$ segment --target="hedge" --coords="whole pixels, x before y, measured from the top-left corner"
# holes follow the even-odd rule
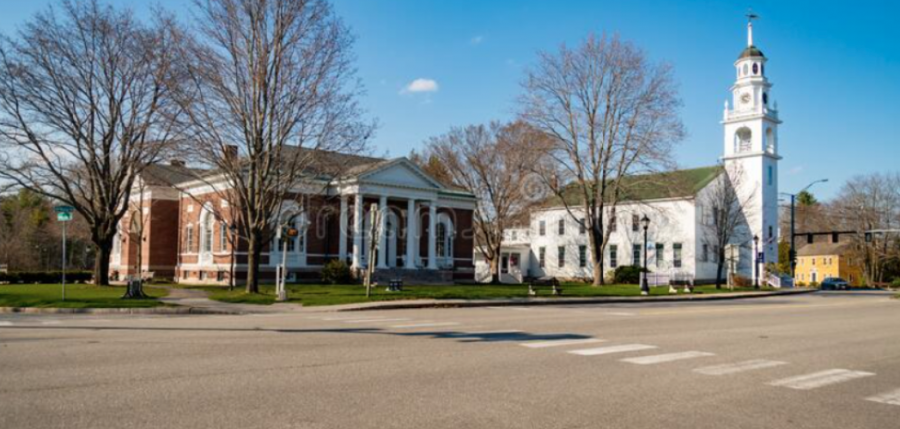
[[[39,272],[18,272],[0,273],[0,283],[17,284],[52,284],[61,282],[62,271],[41,271]],[[73,283],[86,283],[92,280],[93,275],[91,271],[66,271],[66,281]]]

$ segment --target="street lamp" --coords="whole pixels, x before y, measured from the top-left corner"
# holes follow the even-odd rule
[[[641,295],[649,295],[649,286],[647,276],[647,258],[648,232],[648,228],[650,223],[650,219],[645,214],[641,220],[643,228],[644,235],[643,240],[643,266],[641,279]]]
[[[804,192],[811,188],[815,184],[828,182],[829,178],[824,178],[812,182],[795,194],[785,193],[783,192],[782,194],[790,196],[791,200],[791,212],[790,235],[790,249],[789,253],[790,269],[791,278],[795,277],[796,258],[795,241],[795,206],[796,196],[803,192]]]
[[[759,239],[758,235],[754,235],[753,238],[754,246],[754,250],[753,261],[754,265],[753,269],[754,275],[754,288],[759,290],[759,261],[758,247]]]
[[[236,255],[236,249],[238,241],[237,238],[237,226],[233,221],[228,227],[230,235],[231,254],[230,259],[229,287],[230,290],[234,290],[235,284],[235,269],[236,263],[235,259]]]

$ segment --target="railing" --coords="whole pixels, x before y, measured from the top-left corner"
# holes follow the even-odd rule
[[[649,287],[667,286],[675,284],[684,284],[688,283],[693,284],[694,278],[691,274],[683,273],[645,273]]]
[[[782,277],[778,275],[774,274],[768,274],[766,277],[766,282],[769,286],[777,289],[784,288],[790,288],[794,287],[793,278],[787,277]]]

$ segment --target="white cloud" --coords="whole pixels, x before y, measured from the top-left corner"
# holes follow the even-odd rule
[[[414,80],[407,85],[401,90],[401,94],[408,93],[420,93],[437,92],[439,88],[438,84],[435,80],[424,78],[419,78]]]
[[[481,35],[478,35],[470,39],[470,43],[473,45],[478,45],[482,43],[485,39],[485,37]]]
[[[804,167],[803,165],[799,165],[794,167],[789,170],[789,174],[792,175],[797,175],[803,172],[804,171]]]

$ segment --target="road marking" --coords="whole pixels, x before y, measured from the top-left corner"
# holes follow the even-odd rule
[[[799,390],[809,390],[869,376],[874,376],[874,373],[859,371],[854,371],[843,369],[833,369],[815,373],[783,379],[768,383],[773,386],[786,387]]]
[[[649,365],[696,358],[715,355],[712,353],[696,351],[685,352],[673,353],[622,359],[621,361],[624,362],[642,365]]]
[[[13,323],[8,321],[0,321],[0,326],[13,326]]]
[[[867,398],[865,400],[890,405],[900,405],[900,389],[893,391]]]
[[[432,323],[424,323],[401,325],[395,325],[390,327],[393,328],[402,329],[413,328],[439,327],[446,326],[452,326],[459,325],[459,322],[434,322]]]
[[[638,315],[636,313],[622,312],[610,312],[606,313],[602,313],[602,314],[616,316],[634,316]]]
[[[40,322],[43,325],[54,325],[62,323],[58,320],[45,320]]]
[[[358,323],[362,324],[363,323],[389,322],[408,321],[412,319],[404,318],[379,318],[375,319],[365,319],[345,320],[344,323],[353,324]]]
[[[564,339],[540,341],[522,343],[519,345],[530,348],[541,348],[576,345],[604,342],[606,340],[593,338],[588,338],[586,339]]]
[[[756,359],[729,364],[718,365],[705,367],[695,369],[693,371],[701,374],[717,376],[726,375],[752,370],[768,368],[787,364],[785,362],[760,359]]]
[[[657,346],[638,344],[628,344],[626,345],[610,346],[595,348],[570,351],[567,353],[585,356],[590,356],[626,352],[647,350],[659,348]]]
[[[359,320],[362,318],[366,318],[370,320],[380,319],[385,317],[377,316],[372,316],[368,317],[359,315],[354,315],[356,316],[352,316],[332,317],[318,318],[319,320],[328,321],[336,321],[355,320]]]

